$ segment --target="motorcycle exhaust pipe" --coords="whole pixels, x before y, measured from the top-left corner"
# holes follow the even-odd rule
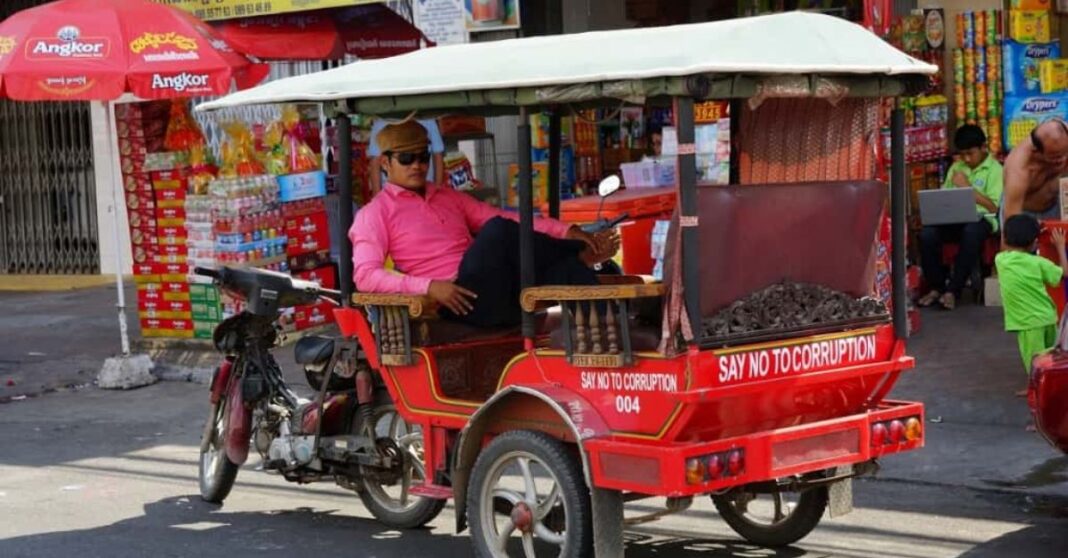
[[[202,435],[200,447],[200,453],[205,453],[209,451],[214,432],[215,425],[217,421],[217,416],[220,406],[220,402],[212,403],[212,407],[209,415],[209,419],[206,423]]]

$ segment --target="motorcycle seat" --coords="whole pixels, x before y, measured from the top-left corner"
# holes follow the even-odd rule
[[[334,348],[334,339],[329,337],[319,336],[307,336],[297,341],[294,349],[295,359],[298,364],[307,365],[322,365],[327,363],[332,355]]]

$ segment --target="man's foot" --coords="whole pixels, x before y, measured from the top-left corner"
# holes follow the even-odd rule
[[[948,292],[943,294],[939,300],[939,304],[947,310],[954,310],[956,303],[956,299],[953,293]]]
[[[1034,423],[1030,423],[1026,425],[1025,430],[1027,432],[1037,432],[1037,429]]]
[[[607,234],[601,234],[597,236],[597,248],[588,246],[579,254],[580,258],[587,266],[591,267],[604,262],[614,257],[619,251],[621,244],[621,237],[614,231],[606,231]]]
[[[1026,397],[1028,393],[1028,389],[1024,389],[1016,392],[1013,394],[1017,397],[1022,397],[1020,398]]]
[[[925,296],[921,297],[917,303],[921,307],[929,307],[939,300],[942,295],[943,294],[935,290],[930,290]]]

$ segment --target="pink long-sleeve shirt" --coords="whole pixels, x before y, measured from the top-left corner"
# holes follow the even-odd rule
[[[348,235],[353,244],[354,277],[358,291],[374,293],[426,294],[433,280],[451,281],[456,279],[463,256],[484,224],[494,217],[502,217],[517,221],[519,215],[499,210],[468,195],[451,189],[428,185],[424,197],[393,184],[387,184],[370,203],[358,211]],[[570,225],[551,219],[535,218],[534,230],[556,238],[564,238]],[[388,256],[392,258],[398,273],[391,272],[383,267]]]

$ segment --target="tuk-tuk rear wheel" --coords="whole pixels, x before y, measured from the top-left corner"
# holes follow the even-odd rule
[[[786,501],[787,491],[754,493],[747,491],[743,487],[722,495],[713,495],[712,499],[723,520],[737,533],[749,542],[766,547],[780,547],[792,544],[807,536],[819,523],[828,504],[828,492],[826,487],[816,487],[797,493],[797,502],[792,504]],[[768,521],[751,513],[749,506],[760,497],[770,497],[771,517]]]
[[[585,481],[579,457],[573,449],[547,434],[533,431],[512,431],[497,436],[479,455],[468,483],[467,510],[475,555],[481,558],[494,558],[551,556],[569,558],[592,556],[593,535],[590,493]]]

